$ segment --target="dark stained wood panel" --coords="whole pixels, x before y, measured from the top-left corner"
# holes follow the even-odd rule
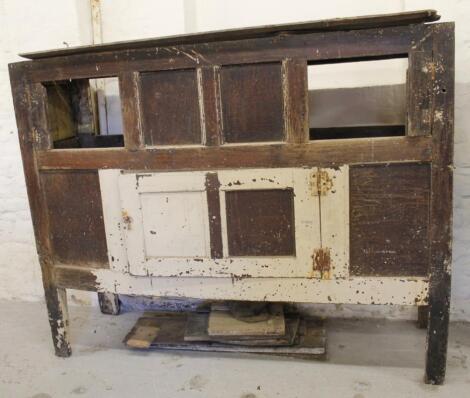
[[[419,10],[407,12],[377,15],[330,19],[286,24],[251,27],[199,33],[129,41],[125,41],[89,46],[83,46],[44,51],[25,53],[19,55],[25,58],[32,59],[38,59],[77,54],[84,54],[108,51],[125,50],[150,47],[211,42],[247,39],[270,36],[282,33],[291,32],[295,33],[361,29],[414,24],[439,20],[440,17],[435,10]]]
[[[86,265],[96,267],[108,268],[107,250],[100,191],[99,179],[96,171],[77,171],[73,172],[49,172],[41,174],[41,179],[47,206],[49,221],[52,256],[60,263],[75,265]]]
[[[224,142],[230,143],[245,142],[280,141],[284,138],[283,102],[282,89],[281,64],[276,63],[240,65],[222,67],[220,71],[223,130]]]
[[[361,276],[427,276],[429,263],[429,223],[430,201],[430,166],[425,164],[393,164],[391,165],[373,165],[350,167],[350,271],[352,275]]]
[[[143,132],[145,144],[150,145],[172,145],[201,144],[201,132],[199,103],[196,70],[185,70],[150,72],[142,73],[140,89],[141,95],[141,105]]]
[[[221,225],[220,200],[220,191],[219,193],[220,184],[217,173],[207,173],[205,185],[206,185],[207,199],[209,222],[211,259],[223,258],[223,249]]]
[[[293,190],[242,190],[226,192],[226,208],[228,243],[229,256],[272,256],[295,255],[295,228],[293,194]]]

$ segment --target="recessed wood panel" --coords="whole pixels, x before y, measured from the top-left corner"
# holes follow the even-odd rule
[[[54,258],[61,263],[76,265],[84,265],[108,267],[107,250],[99,182],[97,171],[85,171],[81,172],[49,172],[41,175],[48,211],[50,231],[50,236]]]
[[[371,276],[426,276],[428,271],[429,249],[430,175],[429,165],[411,164],[399,164],[395,165],[371,165],[350,167],[350,271],[352,275]]]
[[[284,136],[281,63],[270,63],[268,64],[244,65],[227,66],[222,67],[220,72],[221,86],[221,94],[223,121],[223,129],[224,141],[228,143],[267,141],[278,141],[283,140]]]
[[[208,253],[208,243],[205,238],[205,231],[207,227],[207,215],[206,204],[204,200],[205,192],[156,192],[140,193],[140,199],[144,236],[144,244],[146,257],[205,257]]]
[[[293,190],[274,190],[247,190],[229,191],[225,192],[228,242],[229,256],[272,256],[295,255],[295,230],[293,196]]]
[[[201,136],[200,115],[196,71],[192,70],[163,71],[143,73],[141,77],[141,108],[144,138],[147,145],[177,145],[202,144]]]

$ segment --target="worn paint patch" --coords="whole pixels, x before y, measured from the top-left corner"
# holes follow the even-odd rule
[[[294,278],[240,278],[168,277],[135,277],[128,274],[101,269],[91,270],[96,277],[97,282],[96,287],[99,291],[131,295],[143,295],[173,298],[179,298],[190,297],[198,299],[223,300],[274,301],[302,302],[306,303],[369,304],[402,305],[425,305],[428,300],[429,282],[424,278],[401,278],[389,277],[385,278],[367,277],[359,277],[340,279]]]

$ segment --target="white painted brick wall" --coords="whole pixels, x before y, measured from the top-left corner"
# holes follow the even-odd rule
[[[103,0],[103,36],[106,41],[130,39],[160,35],[262,24],[281,23],[305,20],[430,8],[438,9],[444,21],[456,20],[456,119],[454,227],[454,247],[452,305],[452,318],[470,320],[470,134],[467,127],[470,123],[470,75],[467,71],[470,62],[470,0],[393,0],[385,1],[355,0],[332,0],[313,5],[310,0],[256,0],[170,0],[157,2],[148,0]],[[43,300],[39,266],[37,261],[21,162],[7,69],[7,63],[19,60],[16,54],[20,52],[92,43],[89,0],[0,0],[0,299]],[[414,312],[401,308],[363,307],[343,307],[334,315],[407,317],[414,316]],[[91,295],[73,293],[76,302],[90,301]],[[321,307],[322,312],[332,313],[336,307]]]

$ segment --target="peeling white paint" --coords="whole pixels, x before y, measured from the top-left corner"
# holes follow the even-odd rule
[[[314,249],[321,247],[320,228],[319,197],[311,194],[308,183],[313,169],[286,169],[275,169],[217,170],[220,183],[220,199],[223,251],[223,259],[210,259],[208,214],[205,181],[206,172],[134,173],[122,173],[118,170],[100,170],[99,174],[101,183],[105,225],[111,268],[136,275],[169,276],[192,276],[221,277],[247,275],[254,277],[312,277],[312,254]],[[292,189],[294,193],[296,256],[280,256],[230,257],[228,251],[228,239],[225,203],[225,193],[230,190]],[[121,218],[122,210],[132,219],[132,228],[127,228]],[[150,226],[165,224],[165,234],[160,231],[157,242],[157,229]],[[171,209],[160,200],[177,201],[176,206]],[[185,221],[177,221],[181,212],[185,214]],[[160,214],[166,211],[170,214]]]
[[[182,277],[178,278],[168,277],[138,277],[102,269],[91,270],[96,278],[99,291],[131,295],[144,295],[160,297],[184,297],[200,299],[226,300],[281,301],[304,303],[370,304],[422,305],[426,303],[428,291],[428,281],[422,278],[359,278],[328,280],[301,278],[214,278]]]

